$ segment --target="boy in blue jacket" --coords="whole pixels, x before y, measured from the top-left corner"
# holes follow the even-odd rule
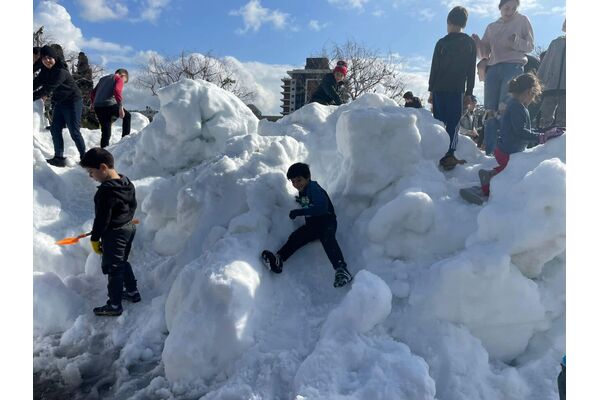
[[[334,287],[342,287],[354,279],[347,269],[341,250],[335,237],[337,222],[333,205],[327,193],[316,181],[312,181],[309,166],[303,163],[295,163],[287,170],[287,177],[300,193],[296,200],[302,208],[290,210],[289,216],[292,220],[300,216],[305,216],[306,224],[294,231],[289,237],[286,243],[274,254],[266,249],[262,253],[262,259],[266,266],[274,273],[281,273],[284,262],[296,251],[313,240],[320,240],[327,255],[335,271]]]

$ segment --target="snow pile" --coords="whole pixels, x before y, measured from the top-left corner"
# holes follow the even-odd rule
[[[490,201],[483,207],[464,203],[457,189],[477,183],[477,169],[494,167],[496,161],[483,155],[470,139],[460,136],[458,155],[469,163],[444,175],[436,166],[449,144],[444,128],[426,110],[404,109],[383,95],[371,94],[339,107],[310,104],[276,122],[257,121],[248,108],[232,95],[208,83],[184,80],[160,91],[161,108],[151,124],[136,123],[136,132],[110,146],[118,171],[135,180],[140,223],[131,257],[143,300],[135,305],[125,304],[125,313],[117,319],[97,319],[89,310],[105,301],[105,278],[99,271],[99,259],[89,248],[88,240],[66,248],[53,245],[54,240],[91,229],[95,185],[81,168],[56,169],[47,165],[43,159],[52,148],[48,132],[34,124],[34,270],[57,274],[42,290],[52,306],[66,310],[55,327],[37,313],[35,369],[51,377],[61,369],[52,354],[68,353],[71,371],[64,383],[98,382],[79,389],[108,398],[281,398],[312,399],[347,398],[542,399],[556,394],[542,385],[556,377],[550,364],[564,353],[565,209],[565,137],[511,157],[510,166],[492,181]],[[277,250],[303,221],[288,219],[295,191],[284,175],[288,167],[299,160],[311,165],[312,178],[327,190],[338,214],[338,240],[355,280],[350,288],[333,289],[334,272],[318,241],[300,250],[287,261],[280,276],[268,272],[257,257],[262,249]],[[84,359],[92,353],[104,362],[104,372],[86,370]],[[88,147],[99,142],[99,132],[82,130]],[[59,344],[47,344],[45,334],[64,331]],[[73,158],[75,145],[66,137],[66,152]]]

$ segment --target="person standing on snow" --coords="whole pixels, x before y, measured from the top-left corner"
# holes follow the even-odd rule
[[[463,32],[468,18],[468,12],[464,7],[456,6],[449,13],[447,17],[447,35],[440,39],[436,44],[432,60],[429,81],[430,100],[434,118],[443,122],[450,139],[448,151],[439,161],[439,165],[445,170],[453,170],[457,164],[465,164],[465,160],[459,160],[454,155],[458,140],[458,125],[463,112],[464,97],[471,101],[475,78],[476,61],[477,51],[475,41]]]
[[[63,127],[66,125],[82,159],[86,150],[85,143],[80,131],[80,127],[83,104],[81,93],[69,71],[67,65],[52,46],[43,46],[40,51],[40,56],[44,67],[33,81],[33,101],[51,96],[51,100],[53,108],[52,120],[50,128],[54,150],[54,157],[46,160],[50,165],[64,168],[67,164],[64,155],[64,143],[62,133]]]
[[[344,85],[343,81],[347,73],[348,69],[346,63],[340,60],[332,72],[325,74],[319,86],[310,99],[309,103],[316,102],[325,105],[340,105],[344,103],[341,96],[341,91]]]
[[[90,94],[91,98],[91,105],[90,110],[96,112],[101,129],[101,140],[100,145],[102,149],[109,145],[113,119],[121,118],[123,120],[122,131],[122,137],[126,136],[130,133],[131,125],[131,115],[129,111],[125,110],[122,103],[123,99],[122,93],[123,87],[128,81],[128,70],[120,68],[116,70],[114,74],[104,76],[99,81]]]
[[[540,66],[538,72],[538,76],[544,87],[540,109],[540,125],[542,129],[546,129],[552,125],[562,127],[566,127],[566,36],[562,35],[552,41]],[[562,28],[563,32],[566,32],[566,19]]]
[[[482,39],[476,34],[471,35],[477,45],[480,57],[487,60],[487,66],[484,89],[484,106],[486,110],[485,129],[485,150],[488,155],[493,153],[498,137],[501,116],[509,99],[508,90],[508,82],[515,77],[524,73],[524,66],[527,62],[526,54],[532,51],[534,47],[534,35],[529,19],[517,11],[520,4],[520,0],[500,0],[499,7],[501,14],[500,18],[487,26]]]

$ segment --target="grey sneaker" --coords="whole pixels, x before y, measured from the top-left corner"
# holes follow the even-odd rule
[[[353,278],[349,271],[344,267],[339,267],[338,269],[337,267],[335,274],[335,278],[333,286],[336,287],[340,287],[344,286],[352,281]]]
[[[493,175],[491,170],[480,169],[478,172],[480,182],[481,186],[488,186],[490,183],[491,179]]]

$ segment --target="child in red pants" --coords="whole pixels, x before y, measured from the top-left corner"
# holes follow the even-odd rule
[[[530,73],[526,73],[518,76],[510,81],[508,90],[512,97],[509,101],[501,120],[500,133],[497,144],[494,150],[494,155],[499,165],[491,170],[479,169],[479,177],[481,184],[483,194],[489,197],[490,183],[491,178],[499,173],[506,168],[511,154],[524,151],[529,143],[544,143],[548,138],[557,136],[555,132],[543,134],[534,132],[531,128],[531,119],[527,108],[541,93],[541,86],[536,76]]]

